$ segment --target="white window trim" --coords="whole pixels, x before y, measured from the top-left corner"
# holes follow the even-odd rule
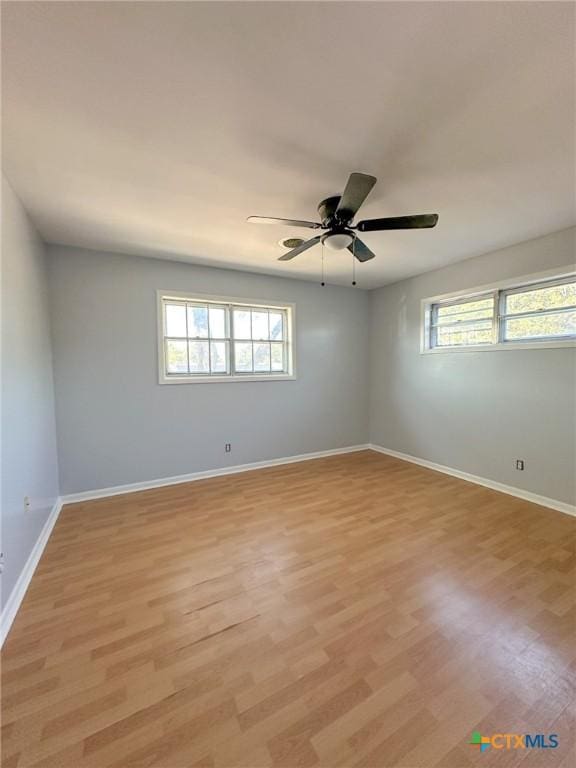
[[[499,299],[502,291],[527,289],[532,285],[548,281],[560,281],[576,277],[576,272],[573,265],[568,265],[563,267],[483,285],[468,289],[421,299],[420,335],[420,354],[460,354],[465,353],[507,351],[512,350],[576,348],[576,339],[569,338],[563,339],[543,339],[539,341],[502,341],[499,337],[494,343],[455,347],[430,347],[430,337],[432,308],[433,304],[456,302],[460,300],[487,297],[490,293],[495,296],[494,309],[496,316],[500,311]],[[495,334],[499,333],[498,324],[495,323]]]
[[[250,382],[269,382],[296,380],[295,306],[293,303],[266,300],[215,295],[200,293],[193,293],[170,290],[157,290],[157,356],[159,381],[160,385],[169,384],[204,384]],[[162,302],[166,299],[195,302],[203,301],[230,305],[284,310],[287,314],[287,337],[286,342],[289,371],[282,373],[211,375],[198,376],[190,375],[167,375],[165,368],[165,350],[164,346],[165,330],[165,320]]]

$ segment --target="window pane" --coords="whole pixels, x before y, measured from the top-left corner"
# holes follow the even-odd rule
[[[507,319],[505,323],[505,340],[515,340],[548,337],[562,337],[576,335],[576,311],[561,312],[563,313]]]
[[[190,373],[210,373],[210,361],[208,355],[208,341],[188,341],[188,352],[190,363]]]
[[[250,342],[246,343],[236,342],[234,351],[235,357],[235,370],[238,372],[253,372],[252,355],[252,343]]]
[[[166,336],[171,337],[186,337],[187,333],[186,326],[186,306],[181,304],[165,304],[166,320]]]
[[[493,339],[494,321],[493,315],[494,309],[494,295],[474,300],[445,306],[438,305],[432,318],[433,322],[432,337],[435,341],[435,346],[463,346],[492,343]]]
[[[268,312],[252,311],[252,338],[255,340],[269,340]]]
[[[275,372],[280,372],[284,370],[283,355],[283,344],[279,343],[273,343],[271,346],[271,370]]]
[[[270,343],[255,343],[253,352],[254,358],[254,372],[270,371]]]
[[[576,305],[576,282],[536,289],[506,295],[505,314],[515,314],[534,311],[547,310]]]
[[[441,326],[436,329],[436,346],[462,346],[492,343],[493,339],[492,324],[482,327],[480,323],[478,327],[474,327],[467,326],[463,327],[447,326]]]
[[[209,343],[206,341],[189,341],[189,359],[190,373],[209,373],[210,369],[209,362]]]
[[[270,312],[269,318],[270,330],[270,338],[273,340],[281,340],[284,338],[283,329],[283,317],[282,313]]]
[[[203,338],[208,338],[208,310],[207,306],[202,306],[188,305],[188,338],[194,338],[198,337]]]
[[[211,306],[209,309],[209,323],[210,337],[213,338],[221,338],[219,339],[227,338],[226,327],[226,312],[224,308]]]
[[[166,371],[170,374],[183,373],[188,374],[188,369],[187,343],[185,340],[181,341],[166,340]]]
[[[473,321],[473,320],[492,319],[494,303],[494,297],[446,306],[438,305],[436,323],[439,325],[450,324]]]
[[[210,355],[211,373],[228,373],[228,367],[227,342],[221,341],[223,342],[211,342],[210,347]]]
[[[234,337],[242,339],[251,339],[251,314],[250,310],[240,310],[234,309]]]

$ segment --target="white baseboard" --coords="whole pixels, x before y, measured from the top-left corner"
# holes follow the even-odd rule
[[[412,463],[480,485],[504,493],[571,515],[576,517],[576,506],[561,501],[546,497],[515,487],[502,484],[498,482],[426,460],[396,451],[371,443],[368,448],[377,452]]]
[[[173,485],[187,483],[199,480],[264,468],[321,458],[365,450],[371,447],[367,444],[359,445],[279,458],[203,471],[182,475],[94,490],[64,495],[61,500],[65,504],[91,500]]]
[[[21,573],[7,601],[0,618],[0,647],[3,645],[26,592],[62,507],[62,499],[58,497],[31,552]]]

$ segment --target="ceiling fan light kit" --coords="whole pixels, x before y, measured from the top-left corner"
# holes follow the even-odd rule
[[[289,260],[319,243],[333,250],[349,250],[354,258],[361,262],[371,260],[375,255],[358,236],[355,232],[370,232],[409,229],[431,228],[437,225],[438,214],[426,214],[398,217],[391,217],[363,220],[354,225],[353,221],[359,209],[376,183],[376,177],[366,174],[355,172],[350,175],[342,196],[328,197],[319,204],[318,211],[321,222],[315,222],[269,217],[250,216],[247,220],[252,223],[280,224],[303,228],[328,230],[324,233],[305,241],[300,238],[290,238],[280,241],[281,245],[292,249],[278,258],[282,261]]]
[[[322,236],[322,243],[331,250],[343,250],[349,247],[354,242],[354,235],[349,232],[334,232],[330,232]]]

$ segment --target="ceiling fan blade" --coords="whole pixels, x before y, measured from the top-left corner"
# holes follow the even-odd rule
[[[345,218],[350,221],[355,215],[365,200],[378,179],[370,175],[355,172],[351,173],[339,203],[336,213],[340,218]]]
[[[392,230],[405,229],[428,228],[434,227],[437,223],[438,219],[438,214],[422,214],[418,215],[373,219],[361,221],[357,224],[357,230],[362,232]]]
[[[279,218],[251,216],[246,219],[249,223],[267,224],[281,224],[295,227],[299,227],[315,229],[321,227],[320,223],[297,220]]]
[[[363,241],[356,237],[354,241],[348,246],[348,250],[353,254],[358,261],[363,262],[367,261],[373,258],[375,258],[375,254],[367,247]]]
[[[304,251],[317,244],[321,240],[321,236],[317,236],[313,238],[302,243],[302,244],[282,255],[278,260],[284,261],[290,260]]]

